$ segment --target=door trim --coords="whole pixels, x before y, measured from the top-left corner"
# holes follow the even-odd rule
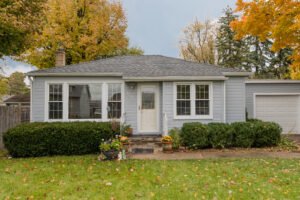
[[[137,134],[140,135],[149,135],[160,134],[160,97],[160,87],[159,83],[138,83],[137,88],[137,125]],[[141,107],[141,87],[145,85],[151,85],[156,86],[156,97],[155,102],[157,106],[157,130],[152,132],[147,132],[141,131],[141,110],[138,108]]]

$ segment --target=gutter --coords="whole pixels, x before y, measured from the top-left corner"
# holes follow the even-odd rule
[[[124,80],[128,82],[132,82],[149,81],[205,81],[218,80],[223,81],[229,79],[224,76],[160,76],[156,77],[123,77],[123,81]]]
[[[264,84],[268,83],[273,84],[299,84],[300,82],[300,80],[276,80],[272,79],[274,80],[270,79],[263,79],[259,80],[248,80],[244,83],[249,84],[261,84],[259,83]]]
[[[254,74],[252,73],[254,72],[223,72],[222,74],[225,76],[236,76],[239,77],[237,76],[244,77],[248,77]]]
[[[84,77],[91,77],[95,76],[104,77],[111,76],[120,77],[124,74],[120,73],[84,73],[86,72],[78,73],[79,72],[73,73],[67,73],[69,72],[61,73],[44,73],[42,72],[38,73],[34,72],[33,72],[26,73],[26,76],[39,77],[79,77],[77,76]]]

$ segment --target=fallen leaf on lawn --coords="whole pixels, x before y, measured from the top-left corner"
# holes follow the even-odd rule
[[[113,185],[112,184],[111,182],[108,182],[104,185],[109,186]]]

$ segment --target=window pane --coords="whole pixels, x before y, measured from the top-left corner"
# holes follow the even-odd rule
[[[117,118],[117,119],[121,117],[121,102],[108,102],[108,118],[110,119]]]
[[[84,85],[70,85],[69,88],[69,119],[101,119],[102,117],[102,85],[100,84],[88,84]]]
[[[62,101],[62,85],[60,84],[53,84],[49,85],[49,101]]]
[[[49,102],[49,119],[62,119],[62,115],[63,111],[62,112],[63,104],[62,102]]]
[[[190,99],[190,85],[177,85],[177,99]]]
[[[155,109],[155,93],[151,92],[143,92],[142,95],[142,109]]]
[[[196,85],[196,99],[209,99],[209,86],[207,85]]]
[[[111,101],[121,101],[121,84],[108,84],[108,100]]]
[[[209,100],[196,100],[196,115],[209,115]]]
[[[190,115],[191,113],[191,103],[190,101],[182,100],[177,100],[177,115]]]

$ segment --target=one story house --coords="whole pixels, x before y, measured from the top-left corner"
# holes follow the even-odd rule
[[[32,98],[31,121],[38,121],[107,121],[112,119],[119,120],[131,125],[135,134],[161,134],[168,129],[175,127],[181,127],[184,122],[200,121],[205,123],[212,122],[224,122],[245,121],[245,82],[250,73],[234,69],[217,67],[212,65],[190,62],[175,58],[160,56],[121,56],[61,67],[33,71],[27,74],[31,78]]]
[[[16,106],[29,107],[30,105],[30,93],[24,93],[26,94],[22,94],[14,95],[10,97],[3,101],[6,106]]]
[[[31,121],[101,121],[118,120],[132,126],[134,135],[154,135],[167,134],[168,130],[175,127],[180,127],[186,122],[224,122],[229,123],[246,120],[246,113],[250,117],[257,117],[247,110],[252,108],[246,100],[255,94],[257,97],[257,92],[250,89],[246,91],[246,86],[250,88],[254,86],[248,79],[250,72],[229,68],[224,68],[207,64],[201,64],[180,59],[154,55],[136,56],[120,56],[71,65],[64,66],[64,55],[60,55],[57,60],[56,67],[34,71],[27,74],[31,81]],[[259,103],[255,105],[265,107]],[[296,112],[298,119],[300,112]],[[264,98],[263,102],[269,100]]]

